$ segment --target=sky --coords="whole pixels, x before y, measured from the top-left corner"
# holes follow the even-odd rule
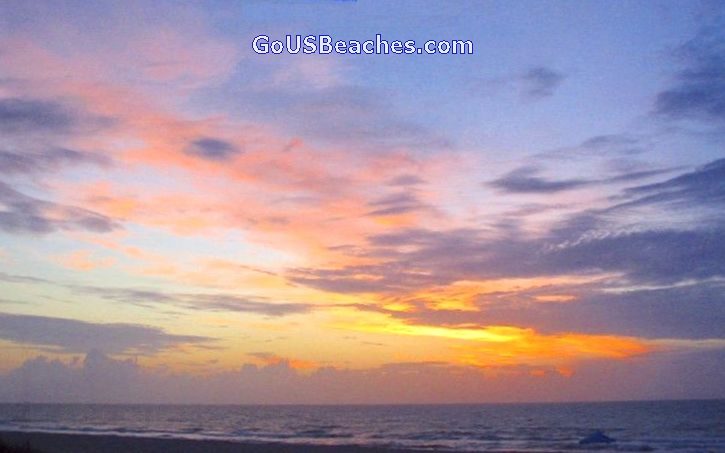
[[[450,403],[725,398],[725,63],[725,3],[719,1],[463,2],[285,1],[11,2],[0,3],[0,401],[218,403]],[[251,43],[260,33],[281,40],[287,35],[328,35],[338,40],[471,40],[474,54],[444,55],[256,54]]]

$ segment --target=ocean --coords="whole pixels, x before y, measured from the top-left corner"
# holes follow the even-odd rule
[[[365,445],[463,451],[616,451],[725,452],[725,400],[701,401],[614,402],[600,403],[443,405],[307,406],[224,406],[25,404],[0,404],[0,431],[32,431],[192,439],[210,439],[246,442],[283,442],[296,444]],[[579,442],[599,430],[614,442],[583,444]]]

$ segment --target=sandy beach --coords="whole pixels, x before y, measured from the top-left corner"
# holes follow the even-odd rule
[[[208,440],[162,439],[101,435],[60,434],[44,433],[13,432],[0,432],[0,439],[5,443],[12,446],[19,446],[29,442],[31,447],[41,453],[111,453],[115,452],[158,453],[172,452],[177,453],[244,453],[248,452],[261,453],[330,453],[336,452],[373,453],[411,451],[417,450],[406,450],[350,446],[311,446],[267,443],[263,444],[255,444]]]

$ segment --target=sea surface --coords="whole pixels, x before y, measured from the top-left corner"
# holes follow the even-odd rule
[[[725,400],[703,401],[618,402],[610,403],[440,405],[320,406],[221,406],[26,404],[0,404],[0,430],[196,439],[219,439],[243,442],[281,442],[303,444],[349,445],[353,444],[463,451],[628,451],[725,452]],[[578,442],[598,430],[616,441],[611,443],[582,445]]]

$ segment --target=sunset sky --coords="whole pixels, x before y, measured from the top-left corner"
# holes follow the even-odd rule
[[[221,1],[75,2],[3,1],[0,12],[0,401],[347,403],[521,401],[725,397],[725,3],[668,1],[530,2]],[[286,35],[330,35],[335,39],[472,40],[474,55],[258,55],[252,49],[252,39],[261,33],[280,40]]]

